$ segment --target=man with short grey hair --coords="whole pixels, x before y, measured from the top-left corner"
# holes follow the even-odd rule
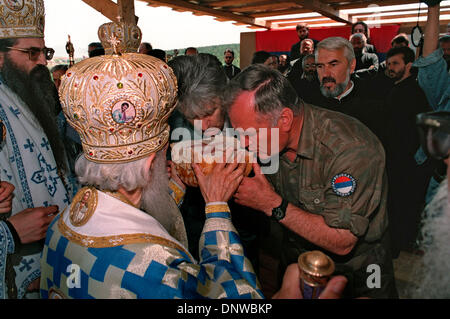
[[[317,71],[320,83],[320,95],[311,103],[334,111],[341,112],[356,118],[372,130],[383,142],[384,136],[382,97],[377,98],[370,95],[370,88],[367,82],[352,75],[356,67],[356,58],[352,44],[347,40],[341,37],[331,37],[324,40],[319,43],[315,52]]]
[[[387,181],[384,168],[384,151],[377,138],[360,122],[348,116],[304,103],[297,95],[287,79],[282,74],[263,65],[252,65],[244,70],[227,85],[225,104],[231,123],[235,129],[253,130],[257,132],[240,138],[244,145],[262,160],[279,158],[279,167],[274,174],[263,175],[264,169],[257,164],[253,163],[254,177],[244,178],[234,197],[238,203],[258,210],[270,226],[270,253],[280,260],[280,274],[284,273],[286,266],[297,261],[298,256],[305,251],[320,250],[329,255],[336,263],[339,274],[344,274],[350,279],[346,296],[364,296],[384,298],[396,297],[392,265],[389,252],[389,234],[387,230],[387,213],[386,209]],[[377,264],[381,269],[381,285],[372,290],[368,280],[367,266]]]
[[[355,73],[360,77],[368,77],[375,76],[377,72],[379,67],[378,56],[373,53],[369,53],[365,52],[365,48],[367,43],[367,39],[365,35],[361,33],[355,33],[350,36],[350,41],[353,46],[353,49],[355,54],[356,62]]]

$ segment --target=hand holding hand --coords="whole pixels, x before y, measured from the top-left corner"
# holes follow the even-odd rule
[[[236,203],[245,206],[264,212],[270,217],[273,208],[279,206],[283,199],[275,192],[272,186],[267,179],[262,173],[260,167],[257,163],[253,163],[253,170],[256,176],[252,177],[248,177],[244,178],[235,195],[234,196]]]
[[[227,202],[235,192],[242,180],[246,165],[245,163],[218,163],[208,175],[204,175],[201,168],[198,164],[193,163],[192,166],[198,181],[199,186],[206,203],[215,202]]]
[[[43,238],[45,238],[48,226],[57,214],[58,212],[58,206],[54,205],[55,206],[46,207],[30,208],[11,216],[8,220],[14,227],[19,237],[22,244],[25,244],[37,241]]]
[[[12,207],[13,192],[15,188],[13,185],[7,182],[1,180],[0,185],[0,214],[4,213],[8,213],[11,211]]]

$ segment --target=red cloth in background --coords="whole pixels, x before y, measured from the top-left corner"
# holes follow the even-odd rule
[[[375,28],[370,28],[370,34],[371,42],[379,53],[387,53],[391,47],[391,40],[397,35],[401,25],[385,25],[387,26],[382,26],[378,28],[374,27]]]
[[[291,46],[299,41],[297,34],[295,29],[291,30],[281,30],[257,31],[255,36],[256,40],[256,51],[264,50],[270,52],[290,52]],[[390,43],[392,39],[398,32],[400,25],[386,25],[379,27],[374,27],[370,28],[371,43],[376,47],[378,53],[386,53],[391,47]],[[348,39],[351,34],[351,26],[341,26],[339,27],[329,27],[310,29],[309,33],[310,37],[319,41],[332,36],[339,36]]]

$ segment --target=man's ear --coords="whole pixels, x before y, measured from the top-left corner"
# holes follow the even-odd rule
[[[286,132],[290,131],[291,128],[293,123],[294,118],[294,114],[292,110],[290,108],[286,108],[285,106],[281,112],[278,121],[278,126],[281,130],[282,131]]]
[[[356,59],[353,59],[350,65],[350,74],[353,74],[355,70],[356,66]]]
[[[152,153],[147,159],[146,164],[146,171],[149,171],[151,168],[151,166],[154,160],[156,153]]]

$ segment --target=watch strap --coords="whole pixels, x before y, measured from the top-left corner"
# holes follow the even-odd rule
[[[277,208],[272,209],[272,214],[271,218],[277,221],[279,221],[285,217],[287,207],[289,203],[288,201],[283,198],[281,203],[280,206],[276,207]],[[273,213],[277,211],[282,211],[282,213],[280,217],[278,214]]]

